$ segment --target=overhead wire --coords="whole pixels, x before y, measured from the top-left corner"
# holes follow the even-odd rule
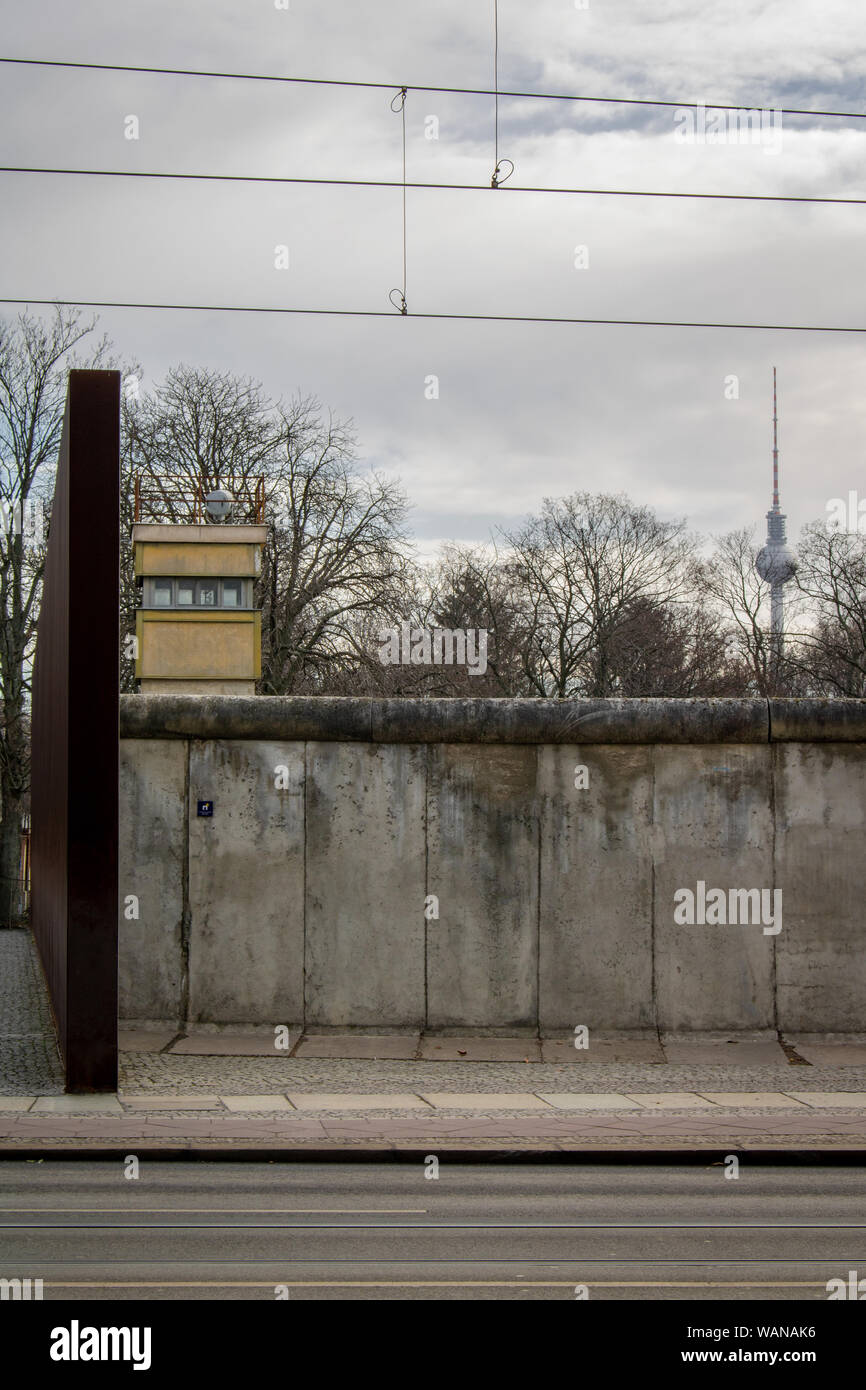
[[[226,182],[370,188],[389,188],[470,192],[488,192],[490,186],[483,184],[418,181],[187,172],[70,168],[34,166],[0,166],[0,173],[194,181]],[[523,193],[583,196],[710,200],[804,204],[820,204],[861,206],[866,205],[866,198],[784,194],[750,194],[707,191],[603,188],[501,184],[497,186],[509,193]]]
[[[97,71],[134,73],[148,75],[193,77],[245,81],[286,83],[394,91],[401,83],[342,79],[299,77],[290,75],[241,73],[228,71],[155,67],[151,66],[10,57],[0,55],[0,63]],[[580,94],[459,87],[414,83],[406,85],[408,91],[460,95],[606,104],[652,106],[672,108],[701,107],[705,109],[735,111],[769,108],[764,104],[705,101],[596,96]],[[824,111],[807,108],[773,108],[781,115],[822,118],[866,120],[866,112],[838,111]]]
[[[843,334],[866,334],[866,326],[667,320],[539,315],[495,314],[417,311],[405,316],[409,319],[472,322],[583,325],[761,331]],[[103,309],[141,309],[145,310],[265,314],[289,314],[354,318],[394,318],[388,310],[293,307],[289,306],[205,304],[140,301],[95,300],[0,296],[0,303],[25,306],[33,305]]]
[[[498,80],[498,0],[494,0],[494,90],[420,85],[401,85],[390,107],[402,117],[402,181],[160,172],[155,171],[40,168],[33,166],[0,166],[0,173],[66,175],[88,177],[120,177],[231,182],[402,188],[402,289],[390,292],[400,296],[399,313],[407,317],[407,188],[446,191],[484,191],[481,185],[407,181],[405,104],[408,90],[494,97],[494,139],[495,167],[490,187],[501,189],[501,165],[512,161],[499,161],[498,97],[665,107],[698,107],[716,110],[744,110],[743,106],[636,98],[602,97],[534,92],[500,91]],[[842,325],[731,323],[709,321],[649,320],[560,316],[420,312],[411,317],[434,320],[686,328],[827,333],[864,333],[866,328]],[[7,57],[0,56],[1,63],[142,74],[304,84],[393,90],[395,84],[188,69],[180,69]],[[387,311],[308,308],[281,306],[171,304],[142,301],[84,301],[0,296],[0,304],[78,305],[82,307],[211,312],[273,313],[358,317],[391,317]],[[866,199],[807,196],[649,190],[572,188],[513,185],[505,191],[593,196],[709,199],[731,201],[863,205]],[[797,108],[773,108],[781,114],[866,120],[866,113],[817,111]]]

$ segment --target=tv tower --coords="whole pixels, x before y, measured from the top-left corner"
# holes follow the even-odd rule
[[[774,366],[773,371],[773,497],[772,506],[767,514],[767,538],[765,544],[756,557],[756,569],[761,578],[771,584],[771,646],[776,661],[781,656],[784,637],[784,586],[793,578],[797,568],[795,557],[787,545],[786,528],[786,515],[781,512],[779,494],[779,464],[776,371]]]

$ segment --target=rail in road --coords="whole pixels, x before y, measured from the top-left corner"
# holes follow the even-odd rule
[[[0,1278],[42,1278],[45,1299],[130,1299],[525,1298],[827,1300],[829,1280],[866,1275],[866,1172],[860,1168],[747,1168],[730,1180],[719,1165],[533,1167],[439,1165],[438,1176],[426,1179],[423,1165],[141,1164],[138,1178],[127,1180],[117,1161],[0,1165]]]

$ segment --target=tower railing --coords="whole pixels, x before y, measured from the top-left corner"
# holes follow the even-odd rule
[[[159,475],[148,473],[136,473],[133,480],[133,519],[135,523],[220,524],[207,513],[206,502],[207,494],[216,489],[226,491],[231,499],[231,509],[228,520],[237,524],[263,524],[265,517],[265,476],[236,478],[232,475],[209,481],[192,479],[187,475]]]

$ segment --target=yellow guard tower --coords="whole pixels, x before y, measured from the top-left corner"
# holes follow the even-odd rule
[[[261,675],[261,613],[254,608],[253,591],[267,534],[266,525],[232,524],[171,524],[135,523],[132,532],[135,573],[142,586],[142,603],[136,617],[137,654],[136,671],[142,693],[176,693],[254,695],[254,682]]]

